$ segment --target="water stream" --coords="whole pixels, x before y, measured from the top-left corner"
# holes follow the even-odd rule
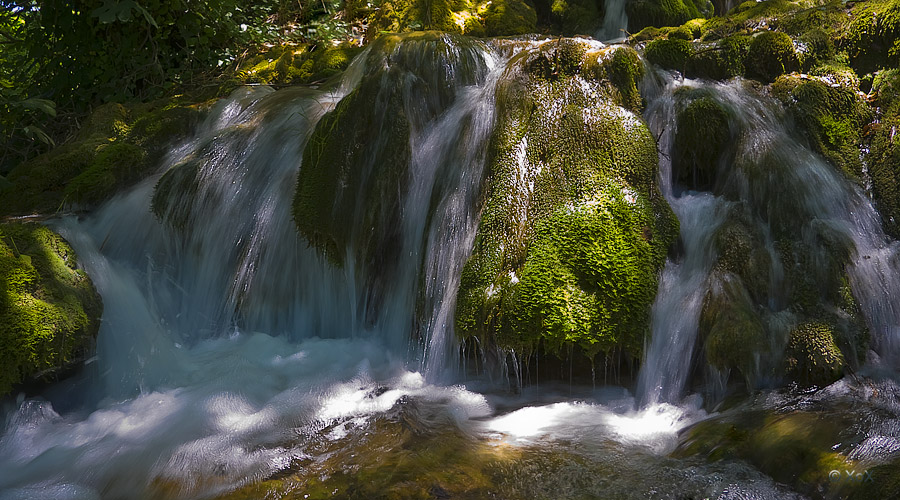
[[[660,142],[660,188],[681,222],[680,250],[666,264],[652,313],[653,329],[637,388],[541,384],[515,392],[461,372],[452,326],[459,276],[475,237],[488,142],[494,127],[494,90],[508,58],[486,46],[453,47],[452,64],[438,66],[453,98],[438,112],[419,104],[429,100],[414,73],[402,73],[404,110],[410,121],[409,189],[401,198],[396,266],[378,285],[387,292],[373,308],[371,284],[376,271],[350,254],[336,267],[298,235],[290,209],[304,148],[318,121],[358,87],[371,59],[360,55],[333,90],[255,88],[242,90],[218,103],[192,139],[174,148],[157,174],[85,218],[68,217],[52,223],[74,246],[103,298],[105,309],[95,357],[78,378],[55,385],[39,397],[7,401],[0,443],[0,499],[213,498],[264,480],[284,498],[362,498],[384,478],[373,473],[354,483],[340,474],[367,473],[359,457],[384,458],[391,482],[402,483],[404,466],[411,461],[429,478],[455,473],[472,488],[492,477],[482,493],[507,498],[802,498],[743,460],[717,462],[671,456],[685,427],[716,415],[690,380],[697,362],[698,320],[716,256],[712,236],[734,206],[749,203],[767,235],[773,207],[787,205],[797,234],[825,226],[852,241],[851,280],[884,367],[897,367],[900,353],[900,268],[897,245],[881,233],[878,217],[864,193],[792,137],[774,103],[743,88],[740,81],[718,84],[665,79],[651,90],[645,118]],[[687,190],[673,181],[670,162],[679,87],[703,88],[733,111],[743,139],[735,144],[741,161],[719,165],[729,194]],[[900,412],[897,397],[879,407],[855,434],[868,436],[854,451],[860,461],[891,458],[885,449],[900,450],[900,429],[891,423]],[[869,386],[844,379],[823,395],[791,397],[771,392],[730,413],[803,407],[816,398],[861,404],[874,396]],[[769,154],[791,165],[758,190],[745,176]],[[776,317],[786,307],[776,292],[784,280],[769,236],[771,260],[769,316]],[[623,1],[606,7],[610,30],[625,23]],[[153,189],[166,171],[176,180],[183,192]],[[879,394],[900,394],[889,376],[879,382]],[[423,492],[446,499],[442,478]],[[419,446],[419,455],[396,457],[397,452]],[[306,478],[286,485],[275,480],[288,477]],[[454,454],[437,454],[459,443]]]

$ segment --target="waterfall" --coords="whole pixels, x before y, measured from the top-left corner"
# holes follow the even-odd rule
[[[663,272],[652,314],[652,336],[648,344],[638,386],[638,395],[646,404],[661,401],[676,402],[682,397],[695,362],[698,324],[705,295],[716,289],[709,273],[717,258],[712,243],[716,230],[736,202],[749,209],[764,240],[769,259],[768,300],[759,306],[762,319],[791,316],[783,292],[785,279],[772,234],[777,231],[784,237],[803,241],[815,249],[813,259],[827,263],[831,249],[821,243],[821,233],[844,243],[850,256],[846,267],[854,297],[858,300],[872,337],[871,348],[892,367],[897,366],[900,337],[900,295],[895,291],[900,279],[900,244],[888,240],[881,228],[879,218],[863,188],[847,180],[838,170],[808,148],[791,128],[778,102],[749,90],[739,78],[726,83],[682,81],[666,74],[665,83],[654,89],[651,82],[644,91],[652,95],[644,117],[659,139],[660,153],[660,181],[663,192],[681,222],[681,250],[678,257],[669,260]],[[675,154],[672,141],[677,130],[676,109],[687,88],[713,99],[728,110],[737,138],[713,168],[717,175],[712,192],[694,192],[674,184],[671,159]],[[786,331],[770,331],[774,352],[757,361],[758,366],[776,362],[786,343]]]
[[[605,11],[602,28],[595,35],[596,38],[603,41],[617,41],[622,40],[627,36],[625,30],[628,24],[628,20],[625,8],[626,0],[605,0]]]

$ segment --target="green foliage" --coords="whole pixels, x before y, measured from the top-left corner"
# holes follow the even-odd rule
[[[842,33],[841,42],[841,47],[846,49],[850,57],[851,65],[861,74],[871,72],[881,68],[887,68],[896,67],[900,58],[900,3],[896,0],[871,0],[864,2],[860,2],[852,7],[850,26]]]
[[[874,118],[872,110],[852,86],[838,85],[831,83],[835,78],[822,77],[805,79],[793,76],[781,76],[772,86],[773,92],[785,105],[810,141],[815,149],[852,179],[861,179],[863,175],[859,147],[862,140],[862,128]]]
[[[14,385],[26,378],[46,376],[85,355],[90,348],[98,329],[102,308],[99,297],[85,273],[77,269],[75,254],[63,238],[44,227],[36,224],[0,224],[0,396],[8,393]]]

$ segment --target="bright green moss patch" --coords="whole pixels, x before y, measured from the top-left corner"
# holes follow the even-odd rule
[[[692,78],[702,78],[722,80],[745,74],[745,61],[747,57],[752,39],[748,36],[742,35],[733,35],[719,40],[713,43],[704,43],[695,47],[686,65],[685,76]]]
[[[356,55],[364,49],[345,42],[336,46],[325,44],[305,45],[279,45],[248,58],[237,72],[238,79],[247,83],[276,84],[305,84],[322,82],[344,71]]]
[[[7,394],[17,383],[36,377],[50,377],[57,371],[82,358],[90,349],[98,329],[102,308],[99,297],[84,272],[76,269],[76,258],[73,251],[63,238],[44,227],[36,224],[5,224],[0,224],[0,395]]]
[[[900,71],[895,69],[879,72],[874,81],[873,90],[876,97],[876,104],[882,112],[879,122],[869,128],[870,153],[866,158],[868,162],[873,196],[883,220],[883,224],[887,233],[896,238],[900,237],[900,138],[898,134],[900,128]]]
[[[896,0],[869,0],[864,2],[858,2],[852,7],[850,25],[841,35],[841,46],[846,49],[850,57],[851,65],[862,74],[882,68],[896,67],[900,58],[900,3]]]

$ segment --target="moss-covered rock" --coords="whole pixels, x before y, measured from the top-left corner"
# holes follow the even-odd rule
[[[672,162],[673,173],[682,184],[693,189],[710,190],[715,181],[720,162],[724,159],[732,138],[730,127],[731,120],[728,111],[718,102],[710,96],[699,95],[692,99],[693,96],[685,96],[688,103],[677,113]]]
[[[636,0],[625,4],[629,22],[628,27],[630,32],[637,32],[646,26],[679,26],[688,21],[697,18],[712,15],[712,4],[707,0]]]
[[[718,258],[715,267],[715,271],[729,273],[739,278],[755,304],[762,306],[768,303],[772,270],[771,257],[765,246],[764,232],[743,207],[737,206],[730,211],[728,216],[715,233],[713,242]]]
[[[70,365],[84,358],[91,348],[99,327],[102,305],[92,283],[83,271],[78,270],[75,253],[62,237],[37,224],[22,224],[0,223],[0,395],[6,394],[17,384],[26,380],[51,378]]]
[[[528,4],[522,0],[498,0],[489,4],[483,15],[483,23],[485,35],[492,36],[521,35],[536,32],[537,15],[535,10]]]
[[[845,173],[849,178],[860,180],[863,175],[863,166],[860,153],[863,127],[874,119],[874,113],[864,100],[859,96],[857,88],[830,82],[825,76],[816,78],[787,75],[778,78],[772,86],[773,94],[782,101],[809,140],[814,149]]]
[[[794,48],[793,41],[790,36],[781,32],[765,31],[756,35],[750,45],[746,63],[748,76],[756,77],[768,82],[774,81],[777,76],[800,69],[800,60]]]
[[[787,372],[792,379],[804,385],[826,386],[841,377],[845,362],[842,354],[835,341],[835,332],[831,326],[823,323],[805,323],[792,330],[786,356]]]
[[[739,277],[728,273],[718,273],[715,278],[711,287],[705,298],[699,324],[699,333],[702,340],[707,361],[721,371],[736,370],[741,373],[748,387],[753,388],[759,375],[759,359],[767,355],[769,350],[768,334],[750,296]]]
[[[399,36],[393,35],[381,37],[370,49],[368,64],[373,70],[365,76],[359,86],[319,121],[305,149],[293,205],[294,218],[302,235],[334,263],[341,265],[350,252],[357,264],[371,270],[376,277],[391,272],[398,260],[400,206],[409,186],[409,168],[411,159],[410,132],[412,121],[421,126],[434,119],[453,102],[456,90],[466,84],[473,84],[486,72],[480,52],[471,40],[443,34],[426,32]]]
[[[686,66],[693,53],[693,47],[689,41],[680,39],[657,39],[649,42],[644,49],[644,55],[648,61],[664,68],[680,71],[685,71]]]
[[[552,0],[551,6],[552,19],[557,31],[563,35],[592,34],[603,24],[603,17],[598,6],[598,2],[591,0]]]
[[[598,57],[577,42],[563,40],[520,52],[509,64],[497,90],[498,124],[493,138],[486,203],[473,252],[464,269],[457,304],[457,332],[461,337],[478,336],[482,341],[527,351],[542,341],[549,351],[574,343],[590,355],[617,347],[639,354],[648,325],[649,307],[655,295],[657,274],[677,233],[677,222],[653,184],[657,162],[655,142],[639,118],[614,104],[615,92],[590,76],[599,74],[592,61],[611,63],[615,57]]]
[[[851,65],[862,74],[874,71],[880,68],[896,67],[900,58],[900,3],[896,0],[870,0],[865,2],[858,2],[852,7],[850,24],[841,34],[840,45],[848,51]]]
[[[895,238],[900,238],[900,138],[898,134],[900,126],[900,72],[895,69],[878,73],[873,85],[873,92],[876,97],[875,103],[882,112],[880,120],[869,128],[869,154],[865,157],[868,162],[873,196],[882,218],[885,231]]]
[[[247,83],[276,84],[306,84],[322,82],[344,71],[357,54],[363,50],[361,47],[345,42],[335,46],[330,44],[298,45],[293,44],[277,45],[248,58],[237,72],[238,79]]]
[[[732,35],[711,43],[703,43],[695,47],[686,65],[685,76],[691,78],[703,78],[721,80],[744,75],[746,71],[744,62],[747,57],[752,39],[745,35]]]

